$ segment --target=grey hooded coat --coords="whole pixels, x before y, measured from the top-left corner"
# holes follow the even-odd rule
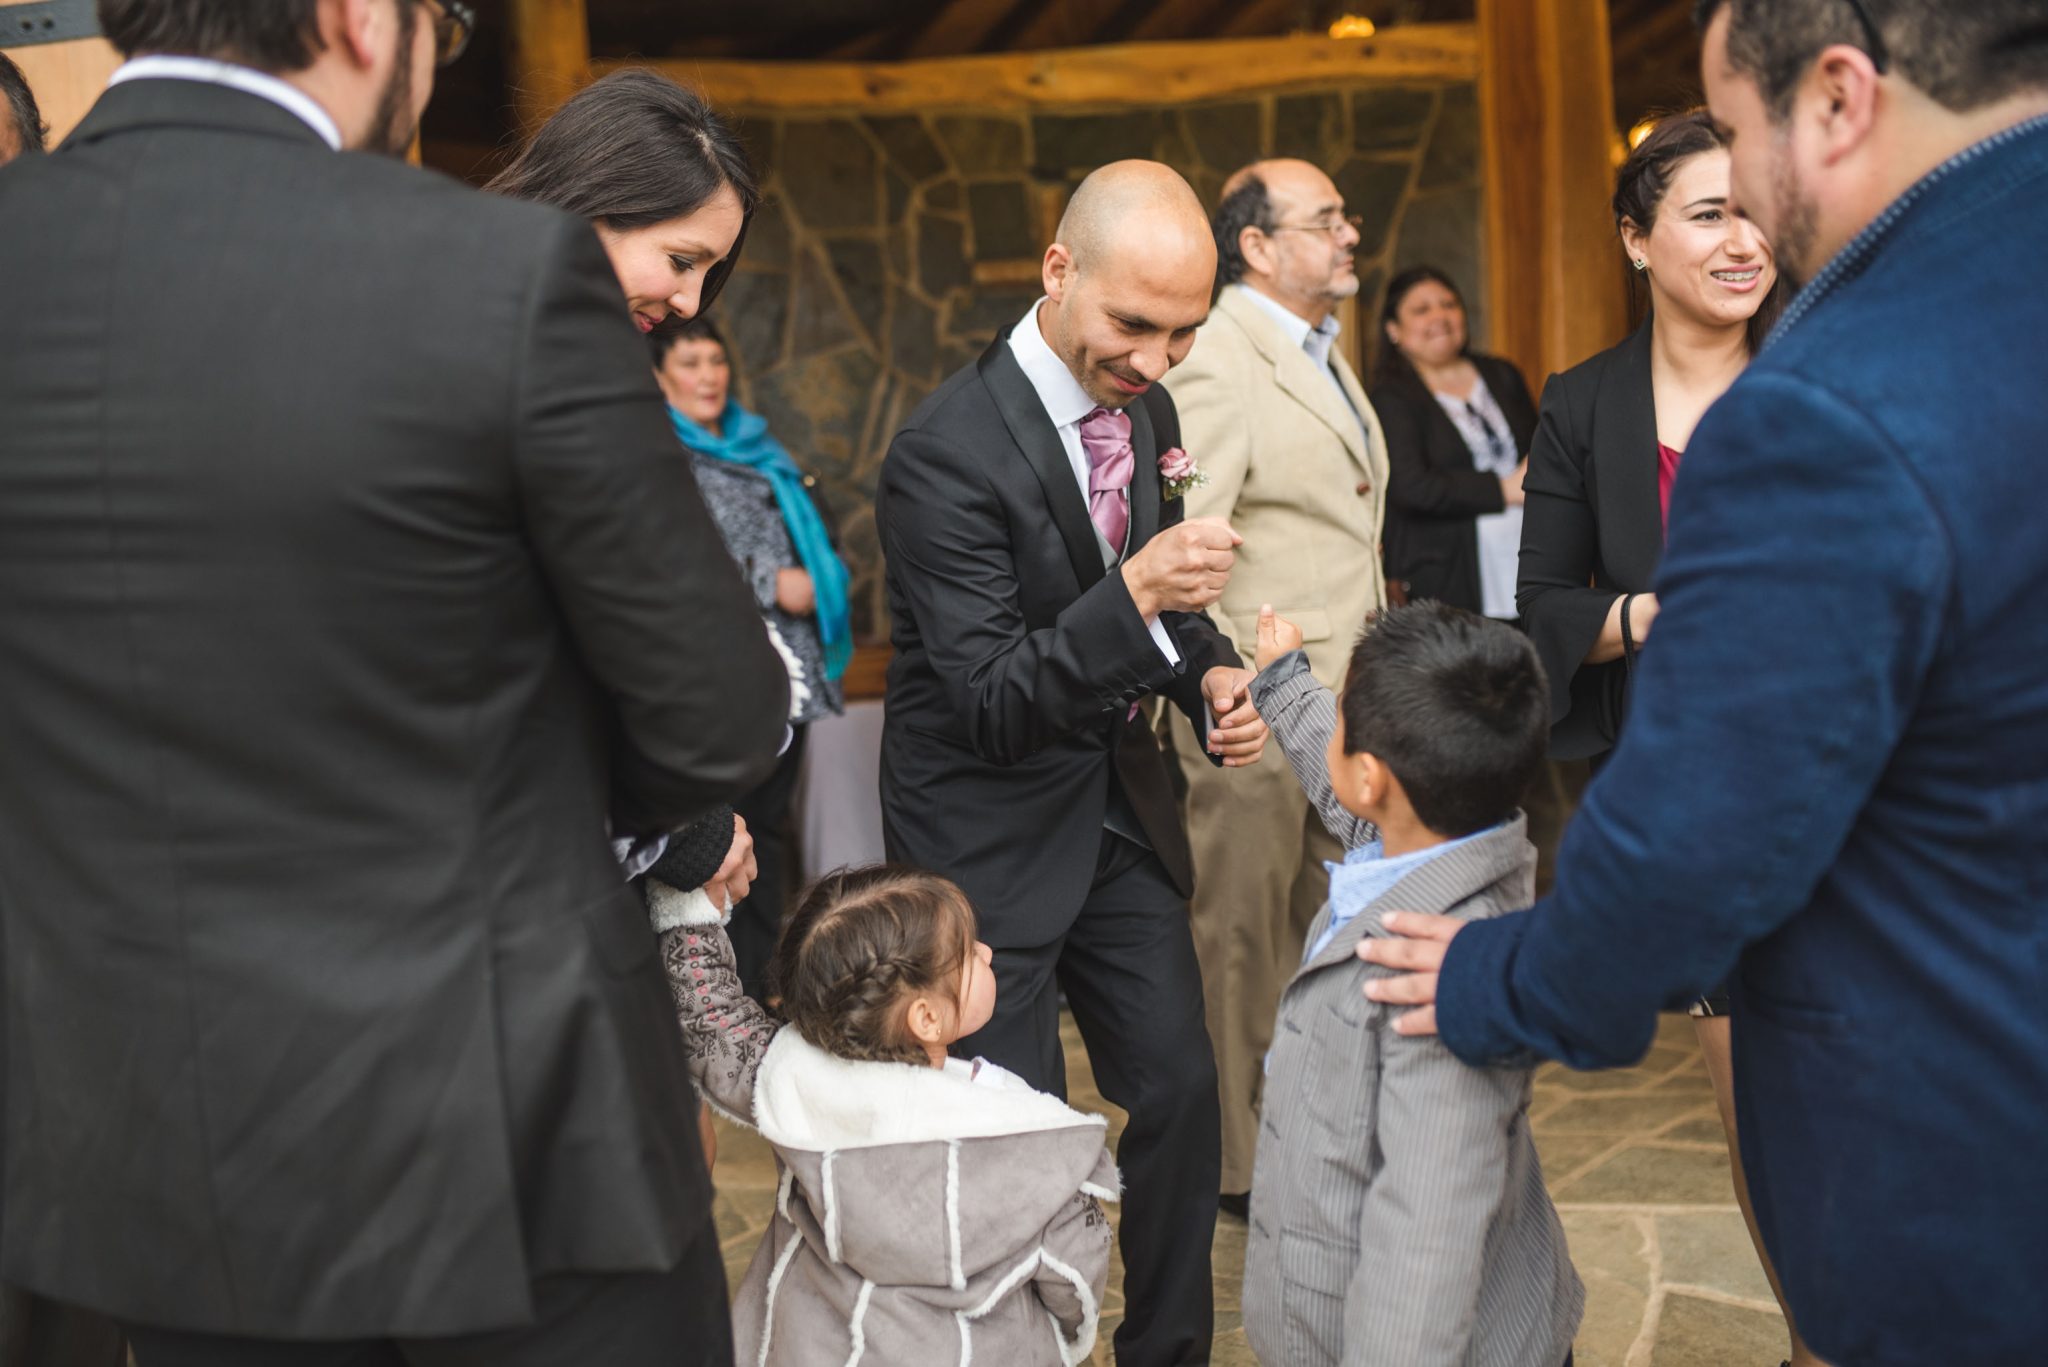
[[[1118,1182],[1101,1117],[1084,1115],[991,1065],[952,1061],[944,1069],[837,1058],[772,1019],[740,991],[728,942],[707,900],[650,883],[649,896],[695,1079],[713,1106],[759,1131],[776,1149],[781,1174],[774,1218],[734,1298],[736,1360],[740,1367],[842,1367],[852,1363],[1071,1367],[1093,1351],[1113,1235],[1100,1202],[1117,1198]]]

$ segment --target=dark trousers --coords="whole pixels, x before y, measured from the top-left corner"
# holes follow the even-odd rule
[[[42,1298],[11,1287],[0,1288],[0,1367],[124,1367],[126,1351],[121,1332],[113,1322],[97,1314]]]
[[[1208,1363],[1214,1334],[1211,1262],[1221,1158],[1217,1078],[1187,908],[1153,853],[1107,832],[1089,900],[1064,938],[1040,947],[994,949],[997,1004],[990,1025],[954,1046],[956,1055],[986,1057],[1044,1091],[1065,1095],[1065,1063],[1059,1035],[1059,994],[1063,990],[1083,1037],[1102,1097],[1129,1113],[1117,1152],[1124,1182],[1120,1236],[1125,1272],[1125,1315],[1115,1334],[1116,1361],[1123,1367]]]
[[[758,875],[748,896],[735,906],[728,929],[743,990],[758,1000],[764,1000],[766,971],[778,939],[791,895],[790,873],[793,860],[792,801],[801,770],[807,725],[793,726],[791,741],[776,768],[759,787],[734,804],[736,812],[744,820],[753,838]]]
[[[733,1367],[732,1331],[723,1266],[715,1230],[708,1222],[676,1268],[664,1273],[549,1276],[534,1282],[535,1323],[529,1327],[442,1339],[317,1342],[276,1341],[127,1326],[138,1367],[560,1367],[564,1364],[602,1364],[606,1367]]]

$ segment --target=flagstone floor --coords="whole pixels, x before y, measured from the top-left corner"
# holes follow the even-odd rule
[[[1537,1076],[1532,1120],[1545,1170],[1589,1296],[1576,1347],[1577,1367],[1774,1367],[1786,1354],[1785,1332],[1733,1198],[1726,1148],[1709,1081],[1688,1020],[1669,1016],[1648,1056],[1636,1068],[1583,1075],[1547,1065]],[[736,1284],[752,1256],[771,1210],[776,1182],[772,1155],[758,1137],[720,1121],[717,1212],[729,1277]],[[1245,1341],[1239,1314],[1239,1283],[1245,1246],[1245,1225],[1227,1217],[1220,1219],[1213,1244],[1217,1314],[1214,1367],[1245,1367],[1256,1362]],[[1109,1116],[1113,1136],[1123,1116],[1096,1094],[1079,1038],[1068,1021],[1065,1034],[1074,1104]],[[1097,1364],[1111,1363],[1108,1345],[1121,1305],[1121,1267],[1113,1264]]]

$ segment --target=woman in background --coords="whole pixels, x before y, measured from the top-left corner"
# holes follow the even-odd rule
[[[1397,601],[1435,599],[1499,620],[1517,623],[1516,581],[1522,531],[1525,458],[1536,424],[1535,404],[1518,369],[1505,359],[1472,351],[1462,293],[1446,272],[1420,264],[1396,274],[1389,284],[1381,316],[1383,339],[1371,401],[1384,429],[1389,466],[1383,543],[1387,581]],[[1547,893],[1553,880],[1556,851],[1582,779],[1546,764],[1523,799],[1531,840],[1539,852],[1537,893]]]
[[[814,484],[767,431],[765,419],[741,407],[732,396],[732,365],[724,339],[710,321],[700,318],[656,333],[652,345],[657,378],[667,398],[678,436],[691,453],[699,487],[771,630],[795,661],[792,739],[778,768],[761,787],[735,805],[753,838],[759,873],[748,896],[734,908],[729,930],[743,990],[763,1000],[766,974],[786,909],[791,802],[801,766],[807,724],[821,716],[844,711],[840,681],[852,652],[847,576],[812,494]]]
[[[1385,432],[1390,467],[1384,535],[1387,579],[1404,583],[1409,599],[1434,598],[1496,619],[1516,620],[1516,568],[1520,552],[1525,456],[1536,425],[1536,407],[1520,374],[1510,361],[1470,350],[1463,297],[1452,279],[1432,266],[1420,265],[1398,273],[1389,284],[1381,317],[1384,340],[1371,401]]]
[[[1602,759],[1615,743],[1625,720],[1633,657],[1651,638],[1659,603],[1650,590],[1662,551],[1672,489],[1696,423],[1744,369],[1782,305],[1770,244],[1730,207],[1727,145],[1705,110],[1668,117],[1633,151],[1620,171],[1613,204],[1617,228],[1632,271],[1649,286],[1650,316],[1631,338],[1549,381],[1528,465],[1518,601],[1552,684],[1552,757]],[[1737,1142],[1726,989],[1695,1003],[1692,1012],[1728,1139],[1735,1191],[1782,1309],[1785,1301],[1757,1232]],[[1786,1314],[1795,1367],[1818,1364]]]

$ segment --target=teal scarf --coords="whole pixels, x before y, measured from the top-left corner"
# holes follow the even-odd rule
[[[816,619],[823,643],[826,675],[835,681],[843,675],[852,655],[847,569],[836,551],[806,486],[804,474],[780,444],[768,434],[766,421],[729,398],[720,422],[724,435],[718,437],[671,407],[671,422],[682,444],[693,451],[752,470],[768,479],[799,558],[814,586]]]

